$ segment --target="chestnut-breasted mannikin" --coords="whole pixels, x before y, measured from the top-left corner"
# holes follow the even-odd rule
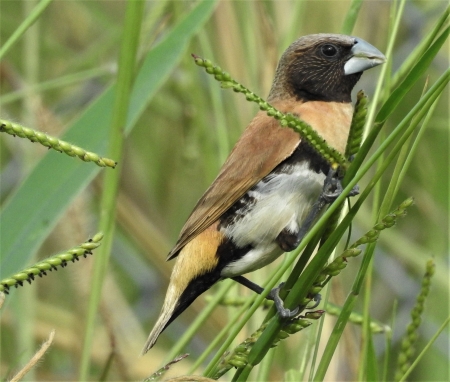
[[[168,256],[168,260],[176,258],[164,303],[159,317],[145,345],[143,352],[147,352],[155,343],[162,331],[200,295],[221,279],[232,278],[250,287],[252,283],[241,275],[260,268],[272,262],[283,253],[295,249],[305,233],[304,224],[320,196],[331,166],[292,129],[282,127],[277,120],[260,111],[249,124],[231,152],[215,180],[198,202],[181,231],[178,241]],[[344,154],[353,112],[351,92],[364,71],[385,62],[385,56],[372,45],[357,37],[333,34],[315,34],[302,37],[290,45],[280,59],[267,101],[278,110],[295,115],[313,127],[326,141],[329,145]]]

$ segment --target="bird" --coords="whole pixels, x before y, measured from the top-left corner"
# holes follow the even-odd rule
[[[263,289],[242,276],[267,265],[284,253],[296,248],[308,227],[314,219],[314,205],[321,196],[332,171],[328,162],[322,157],[295,131],[281,126],[277,120],[260,110],[243,132],[211,185],[197,203],[182,229],[177,242],[168,255],[167,260],[176,259],[161,312],[145,344],[142,355],[152,348],[163,330],[189,306],[197,297],[221,280],[231,278],[260,293]],[[324,138],[331,147],[344,154],[353,112],[351,92],[364,71],[385,62],[385,56],[372,45],[358,37],[336,34],[313,34],[301,37],[291,44],[281,56],[268,97],[267,102],[281,112],[293,114],[307,123]]]

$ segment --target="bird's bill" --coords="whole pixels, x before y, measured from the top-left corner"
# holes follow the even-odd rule
[[[344,71],[345,75],[348,75],[356,73],[362,72],[378,65],[382,64],[386,61],[386,57],[377,49],[373,46],[367,42],[359,38],[356,38],[356,43],[351,50],[352,56],[347,62],[344,67]]]

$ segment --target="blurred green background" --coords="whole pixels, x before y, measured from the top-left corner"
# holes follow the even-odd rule
[[[117,205],[117,226],[92,355],[92,379],[98,379],[113,348],[115,357],[106,380],[133,380],[145,378],[159,367],[169,349],[205,304],[203,295],[162,335],[156,347],[145,357],[137,356],[159,312],[173,264],[164,261],[191,209],[213,179],[238,137],[257,110],[256,106],[245,101],[243,96],[223,89],[192,62],[191,52],[211,59],[246,86],[263,97],[267,95],[278,59],[288,45],[302,35],[323,32],[339,33],[351,1],[220,1],[179,58],[166,63],[175,67],[154,95],[125,141],[123,161],[115,171],[121,171],[121,182]],[[58,136],[84,113],[115,79],[126,1],[54,1],[0,62],[0,117]],[[446,89],[403,183],[398,201],[413,195],[417,203],[395,228],[383,232],[374,261],[375,270],[372,282],[372,318],[389,325],[395,315],[393,342],[396,347],[407,325],[427,259],[434,257],[436,272],[416,348],[421,349],[449,314],[448,208],[449,204],[449,93]],[[76,380],[83,335],[83,324],[92,266],[90,258],[11,293],[1,311],[1,346],[0,375],[3,380],[21,366],[52,328],[56,329],[55,343],[49,353],[27,380]],[[37,253],[28,253],[25,265],[83,242],[97,231],[101,173],[111,169],[102,169],[94,180],[85,185],[58,220],[51,223],[54,227]],[[0,137],[0,197],[3,208],[44,156],[54,155],[54,161],[78,161],[59,154],[48,154],[46,148],[2,133]],[[432,27],[447,5],[446,1],[407,1],[393,60],[393,72]],[[147,1],[140,45],[141,59],[194,7],[195,1],[160,1]],[[385,52],[389,31],[391,1],[364,1],[353,33]],[[329,370],[328,380],[355,380],[359,354],[360,328],[349,326]],[[448,381],[449,330],[441,335],[411,376],[411,380]],[[172,368],[173,376],[185,373],[190,364],[225,323],[232,308],[218,308],[186,350],[192,356]],[[0,45],[6,41],[38,2],[0,0]],[[271,380],[281,380],[283,371],[298,366],[297,348],[309,340],[308,331],[292,338],[276,351]],[[355,259],[333,283],[331,301],[340,305],[347,294],[359,261]],[[411,91],[385,127],[386,135],[417,101],[425,82],[425,77]],[[427,74],[431,83],[450,65],[448,42],[436,58]],[[370,202],[358,214],[353,231],[355,239],[372,225]],[[370,97],[373,93],[379,68],[366,72],[354,90],[364,89]],[[381,333],[375,340],[377,354],[382,360],[385,339]],[[253,281],[262,282],[270,271],[265,268],[249,276]],[[242,335],[241,340],[260,324],[262,312]],[[32,204],[39,205],[42,194],[29,195]],[[324,339],[334,319],[326,317]],[[57,182],[65,173],[52,173],[50,178]],[[84,148],[89,149],[89,137],[84,136]],[[87,131],[97,129],[93,120]],[[5,228],[0,226],[3,244]]]

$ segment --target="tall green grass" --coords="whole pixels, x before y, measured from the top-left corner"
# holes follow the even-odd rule
[[[1,179],[1,244],[0,275],[2,279],[53,253],[60,252],[85,240],[102,226],[107,242],[102,272],[93,277],[91,257],[17,290],[12,290],[1,310],[1,378],[6,379],[23,366],[54,327],[56,331],[54,342],[44,359],[24,380],[142,380],[184,351],[191,355],[171,367],[164,377],[188,374],[211,375],[224,351],[233,349],[267,321],[267,327],[238,370],[231,369],[221,380],[393,380],[398,356],[427,260],[433,256],[435,269],[416,340],[407,380],[448,380],[448,328],[432,342],[432,338],[448,317],[448,101],[448,11],[446,2],[310,1],[162,1],[146,3],[141,23],[131,17],[125,25],[125,12],[132,4],[123,1],[51,2],[32,3],[5,1],[0,3],[1,74],[0,117],[51,134],[105,157],[111,154],[111,134],[123,148],[117,169],[102,169],[5,134],[0,135]],[[327,313],[309,327],[268,349],[282,327],[272,313],[259,307],[263,299],[225,280],[203,296],[166,330],[148,356],[138,357],[146,337],[159,312],[173,263],[163,261],[193,205],[213,179],[235,141],[258,108],[239,95],[223,89],[192,62],[190,52],[211,59],[256,94],[267,95],[279,55],[297,37],[310,33],[343,31],[363,38],[387,54],[389,61],[385,66],[366,72],[355,90],[364,89],[370,99],[365,143],[347,173],[348,189],[358,182],[362,192],[317,255],[306,268],[307,253],[313,252],[311,243],[299,259],[297,251],[248,277],[270,288],[283,280],[293,284],[285,303],[294,305],[304,294],[351,221],[353,243],[407,197],[414,196],[415,204],[395,227],[382,231],[377,244],[367,244],[362,255],[348,260],[348,266],[328,284],[322,295],[341,308],[339,319]],[[119,57],[130,60],[126,67],[132,85],[121,88]],[[124,40],[136,36],[137,54],[120,47]],[[309,240],[322,230],[336,205],[308,235]],[[218,306],[225,295],[231,301],[243,296],[243,306]],[[120,106],[129,111],[122,121],[118,110],[116,89],[122,89]],[[373,322],[383,323],[384,333],[373,332]],[[116,209],[115,228],[104,219],[115,217],[110,209]],[[109,197],[114,203],[105,210],[99,207]],[[117,180],[103,182],[112,171]],[[337,247],[336,256],[344,250],[344,240]],[[292,274],[305,268],[298,280]]]

